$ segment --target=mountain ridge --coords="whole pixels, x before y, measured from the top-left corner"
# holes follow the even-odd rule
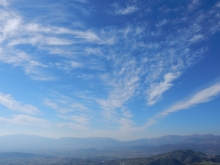
[[[203,163],[207,164],[211,163],[213,165],[220,165],[220,162],[219,155],[213,156],[211,157],[201,152],[197,152],[190,150],[176,150],[174,151],[165,153],[149,157],[135,158],[127,159],[123,159],[111,160],[104,163],[102,164],[105,165],[122,165],[120,164],[127,165],[141,165],[139,164],[148,165],[204,165]]]
[[[112,138],[106,137],[90,137],[86,138],[72,137],[64,137],[56,139],[52,138],[43,137],[35,135],[16,134],[10,135],[0,136],[0,152],[18,152],[22,151],[34,153],[56,151],[57,152],[73,152],[77,150],[87,150],[93,148],[98,150],[101,154],[107,152],[124,153],[130,154],[133,152],[140,154],[143,152],[148,155],[152,155],[179,149],[190,149],[203,152],[209,155],[220,154],[220,136],[216,135],[207,134],[203,135],[190,135],[186,136],[170,135],[165,136],[156,138],[150,138],[140,139],[128,141],[120,141]]]

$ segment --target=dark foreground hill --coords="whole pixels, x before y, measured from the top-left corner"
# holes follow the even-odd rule
[[[56,165],[220,165],[220,155],[216,156],[208,156],[205,154],[200,152],[196,152],[191,150],[178,150],[170,152],[150,157],[132,158],[120,159],[111,157],[111,155],[108,156],[110,157],[95,157],[79,158],[69,157],[51,156],[37,155],[26,153],[12,152],[14,153],[0,153],[0,165]]]
[[[104,165],[220,165],[220,160],[219,158],[220,156],[216,156],[210,157],[203,153],[199,152],[195,152],[191,150],[177,150],[171,152],[154,156],[145,158],[135,158],[129,159],[111,160],[101,164]]]

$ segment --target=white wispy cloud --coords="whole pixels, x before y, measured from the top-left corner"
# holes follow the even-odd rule
[[[39,126],[46,127],[50,127],[51,125],[47,120],[43,119],[30,116],[26,115],[13,115],[13,117],[11,118],[6,118],[0,117],[0,122],[6,123],[4,122],[18,125],[30,125]]]
[[[35,80],[47,81],[50,80],[55,80],[55,77],[50,75],[46,75],[40,68],[47,68],[48,66],[35,59],[31,56],[24,52],[17,51],[11,50],[11,51],[6,50],[6,48],[0,48],[0,54],[1,52],[0,61],[5,63],[10,64],[16,67],[22,67],[25,73],[25,74],[29,75]]]
[[[2,43],[1,51],[2,55],[0,61],[5,62],[9,64],[23,68],[26,74],[31,76],[35,80],[44,80],[42,81],[51,80],[57,79],[45,71],[49,67],[55,65],[45,65],[33,58],[24,50],[18,49],[22,45],[31,45],[36,48],[40,53],[40,50],[45,51],[45,50],[52,54],[57,54],[62,55],[63,58],[69,58],[74,53],[71,51],[67,51],[66,48],[67,47],[74,44],[94,43],[101,44],[109,44],[111,39],[107,38],[101,38],[95,31],[85,29],[81,30],[67,29],[69,28],[51,26],[33,22],[32,23],[25,21],[19,13],[7,10],[2,9],[0,12],[1,17],[0,20],[0,31],[2,34],[0,38],[0,43]],[[42,61],[45,59],[39,56],[38,55],[38,60]],[[71,40],[68,36],[68,40],[65,35],[71,36]],[[76,66],[74,62],[72,67]],[[24,59],[24,53],[26,57]],[[23,56],[21,59],[21,54]]]
[[[88,1],[86,0],[74,0],[74,1],[82,3],[88,3]]]
[[[17,17],[16,14],[10,14],[12,13],[5,11],[7,10],[0,10],[1,18],[0,17],[0,22],[1,28],[0,26],[0,31],[2,34],[0,40],[1,43],[7,39],[9,38],[7,37],[12,37],[14,35],[18,32],[20,31],[21,19],[18,15]]]
[[[56,124],[57,127],[61,127],[68,128],[76,130],[87,130],[89,129],[90,121],[90,117],[86,117],[88,116],[84,114],[80,114],[78,115],[67,115],[69,116],[62,115],[58,115],[61,119],[65,120],[64,122],[60,122]]]
[[[137,11],[138,9],[138,7],[134,6],[128,6],[125,8],[117,9],[115,13],[118,15],[125,15],[133,13]]]
[[[96,41],[100,41],[101,40],[98,35],[93,32],[89,30],[87,31],[73,31],[72,34],[75,35],[76,38],[82,39],[86,41],[92,42]]]
[[[190,4],[188,6],[189,10],[191,11],[196,8],[197,8],[200,3],[200,1],[198,0],[192,0]]]
[[[156,29],[150,27],[152,20],[144,18],[144,22],[132,22],[132,20],[138,20],[147,13],[142,13],[141,6],[136,5],[128,5],[124,8],[115,6],[114,14],[119,15],[127,15],[136,12],[141,12],[129,22],[122,23],[122,26],[116,26],[109,24],[104,27],[98,27],[91,25],[87,25],[84,20],[80,20],[77,16],[71,17],[71,21],[65,20],[59,20],[55,17],[42,21],[40,17],[29,21],[20,13],[7,9],[0,9],[0,33],[2,34],[0,38],[1,47],[0,52],[0,61],[23,69],[26,74],[30,76],[35,80],[54,80],[55,78],[45,71],[52,69],[55,73],[56,69],[64,70],[64,74],[69,73],[74,74],[74,78],[85,78],[99,77],[94,84],[104,93],[102,96],[93,98],[100,106],[101,112],[106,118],[111,118],[125,129],[132,127],[132,112],[122,110],[126,107],[126,103],[138,94],[142,98],[146,99],[148,105],[153,105],[163,98],[163,94],[175,85],[174,80],[178,79],[187,68],[198,62],[205,52],[205,48],[197,49],[191,49],[191,44],[196,44],[207,39],[209,35],[219,31],[220,23],[217,16],[218,12],[214,10],[207,12],[203,11],[191,13],[192,10],[199,6],[200,1],[192,0],[189,5],[184,18],[178,16],[174,19],[161,16],[161,20],[157,20]],[[77,111],[88,111],[87,104],[67,97],[59,96],[45,99],[44,104],[62,114],[68,114]],[[78,128],[86,128],[78,122],[83,120],[82,118],[77,121],[75,116],[75,120],[68,123],[60,123],[59,126],[66,126]],[[31,54],[26,50],[19,47],[29,46],[39,51],[43,51],[44,55],[36,53]],[[82,4],[87,1],[81,0],[76,1],[83,3],[72,4],[78,10],[82,9]],[[170,27],[172,32],[167,31],[163,31],[163,26],[169,22],[172,26]],[[47,61],[50,57],[55,55],[60,56],[53,61]],[[64,27],[56,25],[65,21],[68,26]],[[82,68],[88,69],[88,73],[84,73],[78,70]],[[93,16],[91,11],[87,12],[84,7],[84,14],[89,13]],[[0,0],[0,5],[7,2],[3,0]],[[77,69],[77,73],[73,72]]]
[[[115,61],[116,65],[120,65],[120,69],[115,70],[115,73],[112,75],[108,75],[108,74],[102,77],[103,81],[108,83],[112,89],[109,94],[107,99],[96,99],[97,102],[101,105],[104,110],[104,115],[108,118],[112,118],[116,112],[115,111],[116,108],[122,108],[124,103],[134,96],[136,89],[138,86],[139,79],[138,74],[139,74],[139,70],[135,68],[136,63],[134,59],[129,59],[131,60],[124,60],[124,61],[123,65],[119,59],[119,61]]]
[[[200,34],[194,36],[189,40],[192,42],[196,42],[200,41],[204,39],[204,36]]]
[[[219,2],[214,6],[219,7],[220,7],[220,2]]]
[[[2,34],[1,38],[0,36],[0,41],[2,45],[0,51],[1,52],[0,61],[6,63],[11,64],[14,66],[23,68],[26,74],[31,75],[32,78],[38,80],[50,80],[54,78],[52,76],[48,76],[46,77],[43,72],[38,69],[40,68],[44,68],[48,67],[44,64],[35,59],[30,55],[22,50],[18,50],[13,47],[13,42],[16,46],[16,42],[23,42],[24,39],[18,39],[21,35],[22,34],[24,33],[22,29],[23,25],[23,22],[21,17],[15,13],[7,11],[8,10],[0,10],[0,12],[2,16],[0,20],[0,24],[1,26],[0,31]]]
[[[125,118],[120,118],[122,119],[118,119],[120,120],[118,121],[120,125],[120,130],[124,132],[128,132],[132,131],[134,123],[131,119]]]
[[[55,101],[52,101],[48,99],[47,98],[44,102],[45,105],[62,114],[66,114],[74,111],[72,108],[60,105],[60,103]]]
[[[88,130],[88,126],[86,126],[82,124],[75,123],[69,122],[61,122],[63,123],[59,123],[58,122],[57,127],[64,128],[62,127],[67,128],[69,128],[74,130],[83,131]]]
[[[13,46],[26,44],[30,44],[34,46],[37,45],[45,45],[43,46],[48,45],[57,46],[57,45],[61,46],[65,45],[69,45],[73,44],[73,42],[69,40],[65,39],[63,39],[55,37],[47,37],[40,35],[36,35],[36,36],[29,38],[15,39],[10,41],[8,45],[9,46]]]
[[[169,21],[166,19],[163,20],[159,22],[157,22],[159,23],[155,25],[157,26],[162,26],[168,23]]]
[[[15,100],[11,95],[2,93],[1,91],[0,94],[0,104],[1,104],[11,110],[16,111],[21,113],[30,114],[32,115],[40,113],[39,109],[36,107],[32,105],[23,103]]]
[[[88,125],[90,123],[89,118],[84,115],[73,115],[69,117],[71,118],[70,119],[77,123],[85,125]]]
[[[212,34],[213,34],[219,31],[220,27],[220,21],[217,21],[219,22],[215,24],[210,30]]]
[[[85,49],[85,50],[87,54],[91,55],[92,54],[93,55],[102,56],[102,54],[103,54],[101,49],[99,48],[91,48],[93,47],[89,48],[91,47]]]
[[[159,50],[162,47],[167,46],[165,42],[161,43],[157,42],[148,43],[144,43],[140,42],[140,39],[143,38],[142,32],[148,35],[144,26],[139,26],[132,28],[132,26],[129,26],[124,29],[112,29],[107,27],[103,29],[98,30],[94,30],[91,28],[86,28],[86,24],[83,28],[71,29],[43,24],[36,22],[26,22],[18,13],[8,12],[3,10],[1,22],[3,35],[2,41],[6,42],[8,46],[3,49],[14,49],[18,46],[24,44],[29,44],[35,47],[40,50],[46,51],[50,54],[55,54],[60,55],[64,58],[69,58],[75,55],[71,50],[70,46],[72,47],[76,47],[80,44],[79,48],[81,51],[80,55],[85,54],[98,54],[103,56],[104,52],[103,53],[101,47],[103,44],[115,46],[117,50],[117,43],[122,43],[126,47],[137,48],[141,45],[141,49],[144,50],[143,52],[148,52],[150,48],[157,49]],[[185,33],[186,37],[181,40],[181,36],[176,37],[174,35],[170,35],[167,39],[174,38],[168,43],[173,45],[177,43],[177,41],[187,39],[193,42],[198,42],[205,38],[203,36],[194,34],[189,36],[186,31],[181,31],[181,27],[178,31],[183,34]],[[133,5],[129,5],[125,8],[116,7],[118,14],[127,14],[138,11],[138,6]],[[32,73],[35,73],[34,79],[37,79],[37,75],[39,74],[39,80],[48,80],[45,75],[41,73],[38,69],[46,70],[44,66],[43,68],[41,64],[36,67],[32,67]],[[168,19],[162,19],[158,25],[162,25],[168,22]],[[127,42],[120,40],[119,35],[121,37],[122,33]],[[58,65],[64,68],[63,71],[68,69],[63,62],[63,64]],[[81,46],[86,43],[86,49],[83,52]],[[73,67],[78,66],[74,68],[79,68],[79,64],[74,63]],[[96,49],[92,46],[87,45],[91,43],[92,45],[96,45]],[[25,63],[27,64],[17,66],[25,67],[29,64]],[[27,74],[31,74],[31,70],[29,68],[29,72],[26,72]],[[192,4],[196,4],[198,3],[193,1]],[[55,79],[52,75],[50,79]],[[100,65],[101,61],[100,62],[96,65]],[[72,37],[66,37],[67,35]],[[105,52],[106,50],[109,48],[105,48]],[[49,66],[55,66],[54,64]],[[90,66],[89,69],[93,69]],[[183,48],[185,46],[182,44]],[[17,54],[12,54],[15,56]],[[193,34],[195,30],[192,32]],[[177,49],[179,49],[179,45]]]
[[[19,27],[21,23],[21,19],[19,17],[15,17],[13,18],[12,18],[8,20],[5,22],[5,26],[3,28],[3,34],[6,35],[11,35],[17,31],[20,27]]]
[[[124,107],[126,102],[128,101],[138,93],[146,97],[147,103],[149,105],[153,105],[162,99],[162,95],[174,85],[174,80],[181,76],[185,69],[193,65],[203,56],[205,49],[193,51],[189,49],[189,39],[192,39],[201,29],[199,25],[195,24],[188,29],[179,29],[177,34],[169,34],[166,41],[162,42],[151,42],[143,44],[139,38],[143,37],[142,33],[143,33],[147,33],[141,26],[136,27],[128,26],[121,30],[111,30],[117,41],[120,45],[124,45],[124,47],[120,47],[120,52],[117,48],[109,50],[110,54],[107,54],[108,59],[113,65],[112,72],[102,75],[101,78],[106,86],[107,84],[110,89],[105,99],[103,98],[96,100],[102,108],[104,116],[109,119],[111,118],[115,121],[116,118],[120,118],[120,110]],[[143,55],[137,58],[129,53],[136,50],[140,51]],[[154,38],[161,37],[162,34],[155,35],[153,34],[147,34]],[[196,38],[198,43],[203,40],[197,36],[193,41],[196,42]],[[143,29],[141,33],[136,33],[136,29]],[[151,55],[152,50],[155,54]]]
[[[84,66],[83,65],[83,64],[78,62],[72,61],[70,63],[71,67],[76,68]]]
[[[58,127],[64,127],[73,129],[78,130],[88,130],[90,126],[91,122],[90,123],[91,118],[92,117],[85,114],[80,114],[76,115],[59,115],[57,116],[64,120],[64,122],[60,122],[55,125]]]
[[[55,95],[52,99],[48,99],[48,98],[44,100],[44,104],[49,107],[58,112],[62,114],[67,114],[73,112],[84,111],[88,111],[88,108],[82,104],[69,97],[59,94]]]
[[[220,82],[218,82],[206,88],[199,91],[190,97],[186,99],[175,104],[169,108],[159,113],[152,118],[148,120],[148,121],[144,126],[144,128],[151,126],[151,125],[156,123],[160,118],[163,118],[167,116],[171,113],[177,112],[181,110],[188,109],[196,105],[203,103],[208,102],[212,100],[220,94]]]
[[[157,30],[149,32],[142,25],[134,26],[128,25],[119,30],[117,29],[108,29],[115,38],[114,49],[108,49],[109,53],[105,54],[108,58],[109,61],[114,67],[111,72],[105,74],[101,77],[104,83],[109,88],[105,98],[96,99],[103,110],[103,115],[107,118],[119,123],[120,119],[124,118],[132,122],[132,120],[121,114],[121,109],[126,108],[126,103],[132,99],[137,93],[146,98],[147,104],[152,106],[162,99],[163,94],[175,85],[175,81],[183,74],[185,70],[199,61],[203,56],[207,49],[205,48],[197,49],[191,49],[191,44],[197,44],[207,39],[212,34],[205,29],[212,29],[216,23],[211,24],[205,23],[210,17],[217,22],[214,14],[196,13],[195,15],[188,17],[183,20],[175,20],[164,18],[159,21],[158,22]],[[177,24],[178,29],[173,33],[164,34],[162,25],[168,23],[172,25],[174,29]],[[187,28],[178,26],[178,24],[181,24],[185,21],[193,22],[193,24],[187,24]],[[201,2],[193,1],[190,10],[199,6]],[[132,75],[135,80],[129,85],[122,82],[129,82],[129,75]],[[133,63],[124,57],[134,57]],[[141,33],[136,33],[136,29],[141,29]],[[165,36],[167,38],[163,41],[160,40]],[[149,123],[153,123],[155,122],[152,118]],[[138,52],[133,56],[131,52]],[[133,129],[131,124],[128,129]],[[217,13],[213,9],[212,13]],[[209,25],[204,28],[204,24]],[[187,12],[192,12],[187,9],[186,8]],[[120,9],[117,5],[115,8]],[[144,38],[146,42],[142,42]]]
[[[121,111],[123,112],[123,116],[127,118],[131,118],[133,116],[131,112],[132,111],[126,110]]]
[[[173,84],[171,82],[181,75],[178,73],[168,73],[164,75],[164,80],[161,82],[157,83],[153,83],[147,91],[148,98],[147,101],[148,105],[152,105],[156,103],[161,97],[164,92],[168,90],[169,90],[170,86],[171,88]]]
[[[6,0],[0,0],[0,5],[5,6],[9,5],[8,4],[8,1]]]

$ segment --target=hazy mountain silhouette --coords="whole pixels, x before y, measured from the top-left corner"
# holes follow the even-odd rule
[[[37,156],[36,154],[28,153],[14,152],[0,152],[0,159],[3,158],[29,158]]]
[[[101,137],[93,138],[83,138],[65,137],[57,139],[48,138],[37,136],[18,134],[16,135],[9,135],[0,137],[0,152],[32,152],[30,153],[49,152],[53,151],[60,152],[78,151],[81,149],[90,152],[95,149],[97,153],[98,152],[103,153],[107,152],[124,153],[124,154],[133,152],[139,154],[141,153],[149,155],[153,155],[179,149],[190,149],[203,152],[207,154],[212,155],[220,154],[220,136],[210,135],[201,135],[181,136],[171,135],[158,138],[146,139],[142,139],[130,141],[119,141],[114,139],[108,138],[99,138]]]

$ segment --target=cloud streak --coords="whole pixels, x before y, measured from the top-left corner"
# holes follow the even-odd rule
[[[196,93],[189,98],[179,102],[175,104],[169,108],[157,114],[152,118],[144,125],[144,128],[146,128],[154,124],[161,118],[163,118],[167,116],[171,113],[177,112],[181,110],[188,109],[196,105],[203,103],[208,102],[212,100],[217,96],[220,94],[220,82],[218,82]]]
[[[11,95],[2,93],[1,91],[0,94],[0,104],[6,107],[11,110],[23,113],[32,115],[40,113],[39,109],[32,105],[23,103],[20,102],[15,100]]]
[[[6,0],[0,0],[0,5],[5,6],[9,5],[8,4],[8,1]]]
[[[63,58],[72,57],[74,54],[68,46],[76,45],[91,44],[105,45],[106,44],[112,44],[113,40],[109,37],[101,37],[99,33],[96,32],[91,29],[87,29],[81,28],[72,29],[56,26],[44,25],[40,23],[30,22],[26,21],[20,14],[9,10],[2,9],[0,12],[1,17],[0,20],[0,32],[1,34],[0,39],[0,43],[2,44],[0,52],[1,54],[0,61],[17,67],[21,67],[25,72],[28,75],[35,80],[47,81],[48,80],[53,80],[57,79],[46,71],[47,70],[56,65],[43,64],[45,60],[41,55],[36,56],[33,58],[34,55],[38,54],[42,51],[46,51],[46,55],[51,54],[62,55]],[[22,47],[26,47],[31,49],[34,47],[35,51],[31,54],[26,50],[22,49]],[[86,53],[86,51],[79,50],[82,53]],[[76,63],[73,63],[73,69],[76,65]],[[67,52],[67,48],[70,49]],[[3,3],[4,1],[0,1]],[[65,66],[65,64],[62,65]]]
[[[161,97],[163,93],[169,89],[174,84],[170,83],[177,78],[178,78],[180,74],[178,73],[168,73],[164,75],[164,81],[161,82],[157,84],[152,84],[148,90],[147,91],[147,95],[149,96],[147,100],[148,105],[152,105],[156,103]]]
[[[90,120],[90,118],[85,115],[79,114],[81,115],[68,115],[70,116],[59,115],[60,118],[66,121],[64,122],[60,122],[57,124],[55,125],[58,127],[65,127],[76,130],[82,130],[80,131],[88,130],[89,128],[90,123],[91,125]]]
[[[116,14],[119,15],[127,15],[135,12],[139,9],[135,6],[127,6],[126,8],[118,9],[116,10]]]
[[[19,125],[31,125],[45,127],[50,127],[51,125],[47,120],[34,117],[26,115],[13,115],[13,117],[11,118],[6,118],[0,117],[0,122],[9,123]]]
[[[59,94],[55,94],[53,98],[51,99],[44,99],[44,104],[49,107],[61,114],[68,114],[74,112],[81,112],[88,111],[88,108],[82,104],[67,96]]]

